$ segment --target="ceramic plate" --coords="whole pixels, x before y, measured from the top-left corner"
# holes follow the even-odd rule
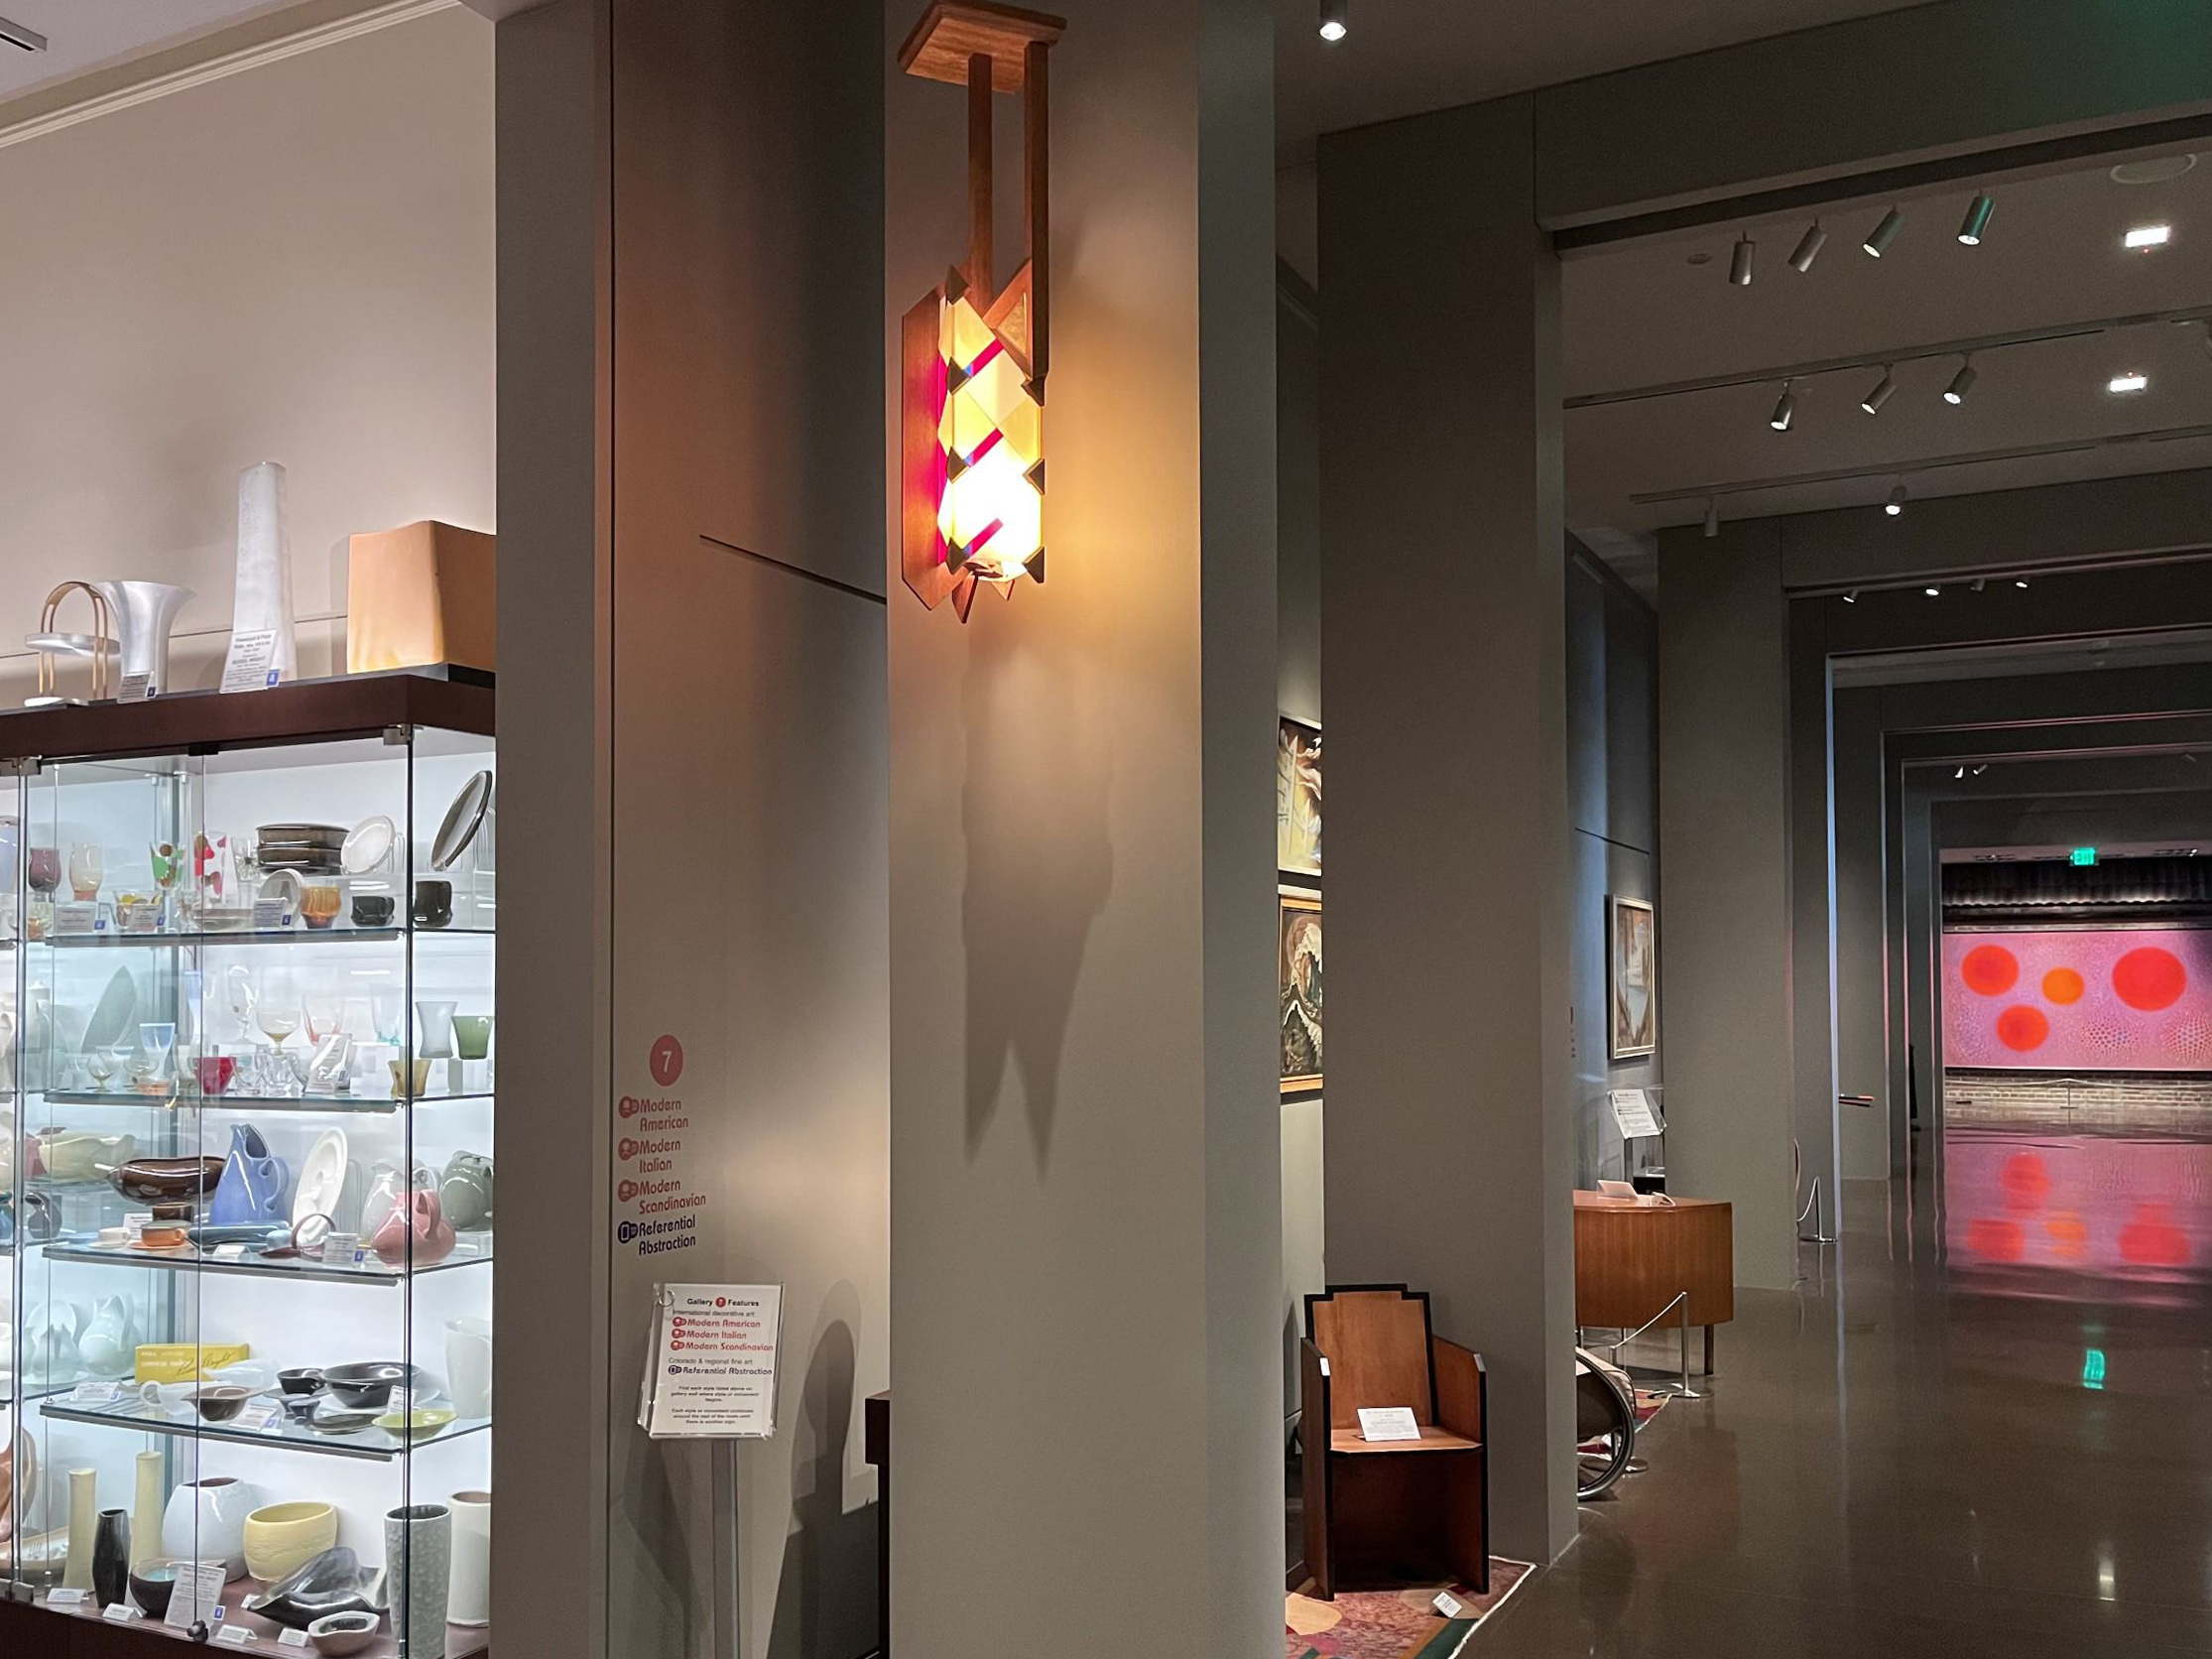
[[[487,770],[475,773],[462,788],[449,808],[433,841],[431,867],[438,871],[449,869],[471,842],[481,826],[491,795],[492,773]]]
[[[297,1181],[295,1202],[291,1213],[295,1225],[309,1214],[333,1215],[336,1212],[345,1181],[348,1156],[348,1139],[340,1129],[325,1130],[313,1143],[303,1164]]]
[[[134,979],[127,967],[117,967],[86,1026],[80,1052],[88,1054],[115,1047],[122,1041],[127,1030],[135,1030],[135,1015],[138,998]]]
[[[340,863],[345,874],[359,875],[371,870],[389,853],[396,839],[396,828],[392,819],[379,815],[364,820],[345,835]]]

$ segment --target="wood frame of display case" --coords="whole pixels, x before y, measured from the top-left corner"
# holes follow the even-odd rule
[[[0,710],[0,770],[22,772],[45,764],[267,748],[367,738],[416,725],[495,738],[496,696],[491,675],[459,667],[434,666],[386,673],[295,682],[243,694],[184,693],[136,702],[108,702]],[[92,1605],[76,1611],[49,1608],[30,1599],[30,1585],[0,1578],[0,1651],[36,1654],[45,1659],[141,1659],[151,1643],[187,1639],[155,1619],[110,1623]],[[447,1625],[447,1659],[483,1659],[492,1652],[489,1628]],[[367,1101],[354,1109],[396,1110],[413,1100]],[[229,1265],[196,1260],[166,1265],[208,1272]],[[254,1650],[276,1650],[274,1633],[258,1632]],[[391,1631],[384,1629],[371,1653],[392,1652]],[[372,930],[379,942],[400,939],[407,929]],[[251,1585],[238,1580],[224,1598],[233,1604]],[[213,942],[252,941],[257,935],[206,935]],[[385,1276],[353,1273],[346,1282],[380,1282]]]

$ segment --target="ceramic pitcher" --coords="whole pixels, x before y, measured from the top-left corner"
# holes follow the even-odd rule
[[[209,1211],[209,1220],[218,1225],[253,1223],[286,1219],[283,1203],[290,1172],[284,1160],[271,1154],[259,1130],[249,1122],[233,1125],[231,1147]]]

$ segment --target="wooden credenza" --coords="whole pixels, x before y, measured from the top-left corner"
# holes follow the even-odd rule
[[[1688,1292],[1688,1324],[1704,1328],[1705,1371],[1713,1369],[1714,1327],[1734,1319],[1732,1207],[1724,1202],[1676,1197],[1669,1206],[1579,1191],[1574,1193],[1575,1318],[1577,1326],[1634,1330],[1657,1316],[1678,1293]]]

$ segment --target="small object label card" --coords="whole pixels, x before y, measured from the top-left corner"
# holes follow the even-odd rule
[[[1361,1408],[1358,1413],[1362,1439],[1369,1442],[1418,1442],[1421,1432],[1411,1407],[1395,1407],[1391,1408]]]

